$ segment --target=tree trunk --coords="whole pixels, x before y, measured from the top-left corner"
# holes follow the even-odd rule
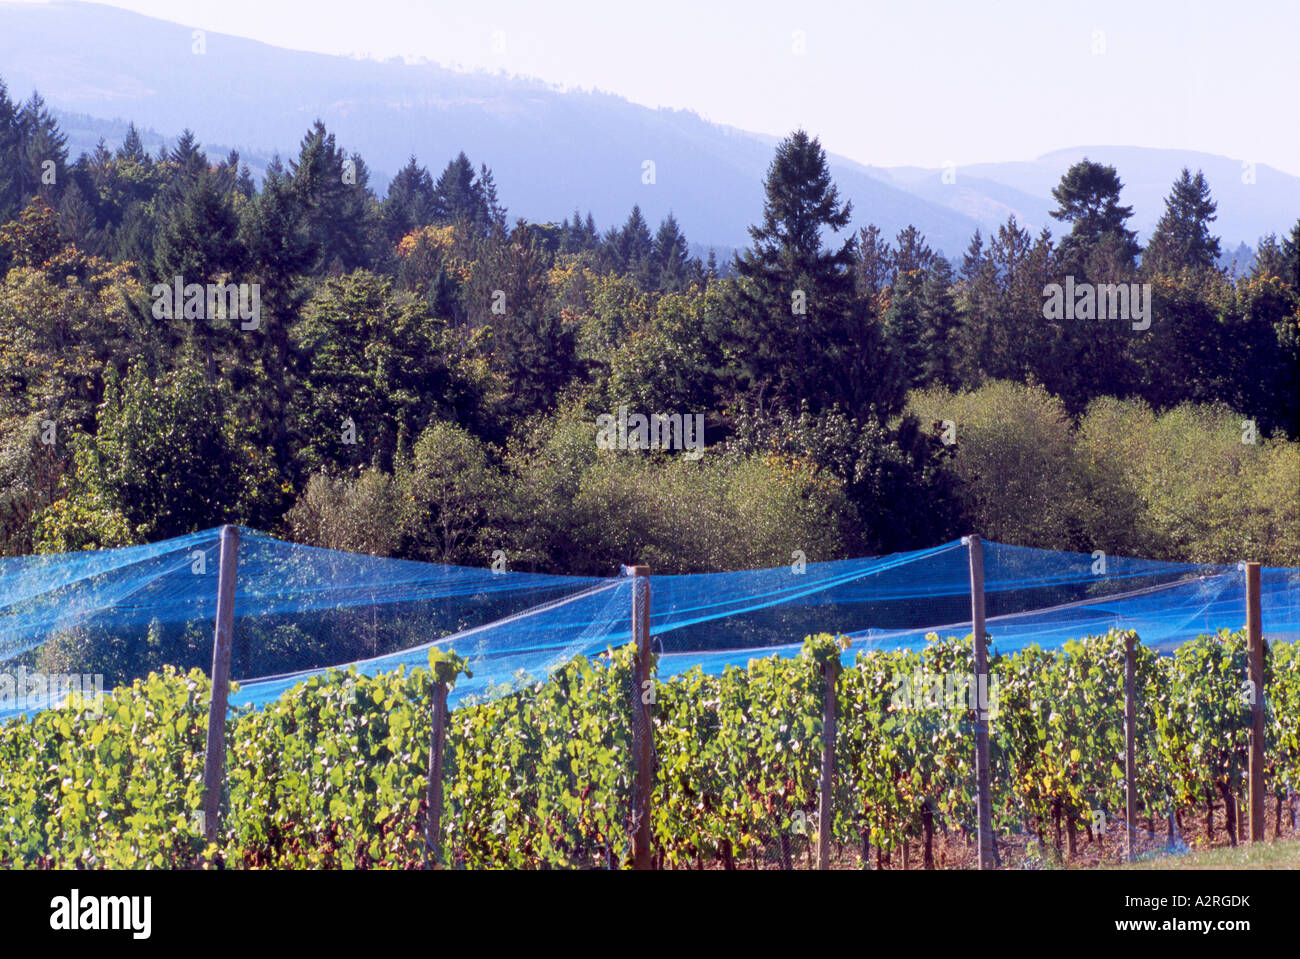
[[[793,869],[791,854],[790,840],[788,834],[783,833],[780,838],[780,855],[781,867],[784,871]]]

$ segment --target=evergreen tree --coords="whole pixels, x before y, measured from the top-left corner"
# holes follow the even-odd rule
[[[766,178],[763,222],[749,228],[753,246],[735,259],[738,276],[734,304],[739,376],[756,398],[765,395],[793,414],[807,400],[813,413],[841,402],[852,416],[863,417],[873,408],[877,418],[889,415],[902,403],[902,386],[881,343],[880,329],[866,301],[856,297],[854,273],[856,246],[853,236],[837,248],[825,249],[822,237],[842,230],[850,223],[851,203],[841,203],[819,141],[800,129],[779,144]]]
[[[434,222],[436,204],[433,180],[428,170],[417,162],[416,156],[412,155],[407,164],[393,179],[389,186],[387,194],[380,207],[380,216],[388,243],[395,243],[413,230]]]
[[[20,123],[18,106],[10,99],[4,81],[0,78],[0,223],[8,222],[17,216],[24,203],[20,170],[20,159],[22,143],[22,131]]]
[[[613,235],[610,247],[611,264],[616,272],[632,274],[643,287],[650,285],[651,257],[653,246],[653,240],[647,224],[638,205],[634,206],[622,228]]]
[[[122,144],[119,148],[116,155],[119,159],[143,165],[151,163],[151,159],[144,147],[138,131],[134,124],[130,123]]]
[[[65,182],[67,158],[66,136],[61,132],[55,119],[45,106],[43,98],[36,92],[22,107],[18,119],[21,138],[18,171],[21,195],[24,201],[39,192],[53,203],[60,197]],[[53,174],[53,183],[47,182]]]
[[[857,247],[857,261],[855,265],[856,288],[858,293],[874,301],[892,284],[895,270],[895,261],[893,252],[888,241],[884,239],[881,230],[872,223],[860,230]]]
[[[1292,290],[1300,294],[1300,219],[1299,218],[1283,241],[1280,260],[1281,268],[1279,276],[1291,285]]]
[[[957,335],[961,325],[961,317],[954,292],[955,280],[951,263],[942,256],[936,256],[925,272],[921,295],[926,322],[924,335],[925,355],[923,369],[923,382],[927,384],[938,383],[951,388],[956,386],[959,363]]]
[[[235,188],[236,192],[246,200],[252,200],[256,194],[256,186],[249,167],[247,163],[241,163],[238,176],[236,180]]]
[[[497,189],[492,172],[485,164],[481,164],[479,173],[475,188],[481,200],[482,221],[480,225],[485,233],[494,229],[504,229],[506,225],[506,209],[499,201]]]
[[[894,276],[907,272],[921,272],[927,270],[936,259],[936,255],[927,244],[923,235],[918,229],[909,224],[905,229],[899,232],[896,242],[897,251],[893,254],[892,263]]]
[[[239,222],[228,192],[223,192],[219,175],[213,171],[203,171],[198,177],[177,208],[160,229],[155,248],[154,260],[157,282],[167,284],[180,275],[185,284],[198,283],[202,284],[236,282],[233,277],[245,264],[245,251],[239,239]],[[226,351],[235,339],[239,328],[239,318],[207,316],[188,318],[173,304],[173,326],[185,330],[204,361],[210,383],[216,380],[217,355]]]
[[[1069,272],[1082,273],[1082,264],[1091,250],[1107,236],[1115,236],[1130,263],[1140,252],[1135,233],[1125,226],[1132,213],[1132,207],[1121,206],[1119,202],[1123,184],[1114,168],[1090,161],[1086,157],[1069,169],[1051,193],[1059,206],[1049,213],[1053,218],[1071,224],[1071,232],[1060,242],[1059,253]]]
[[[1193,177],[1185,166],[1166,200],[1166,209],[1158,222],[1143,257],[1144,273],[1170,272],[1185,268],[1208,269],[1215,267],[1220,255],[1220,238],[1210,235],[1210,223],[1216,219],[1216,203],[1212,200],[1208,185],[1201,170]]]
[[[662,222],[653,242],[651,254],[651,275],[656,288],[661,291],[670,293],[682,291],[689,287],[691,276],[691,261],[686,240],[671,212]]]
[[[311,272],[318,275],[328,270],[349,271],[369,264],[376,237],[377,204],[369,187],[369,173],[361,157],[354,153],[350,158],[318,119],[301,142],[299,157],[290,163],[290,180],[295,200],[302,212],[302,223],[311,246],[314,261]]]
[[[97,251],[100,238],[96,225],[95,209],[87,200],[77,181],[74,179],[69,182],[59,206],[59,231],[64,240],[84,251],[92,253]]]
[[[580,371],[576,347],[576,330],[565,321],[552,297],[546,275],[552,259],[545,249],[543,237],[521,220],[510,234],[493,233],[464,290],[470,324],[491,329],[489,362],[495,374],[501,378],[503,398],[498,409],[503,424],[537,411],[553,409],[563,389]]]
[[[457,223],[484,224],[490,219],[483,196],[477,186],[474,168],[465,153],[461,151],[456,158],[450,161],[434,185],[433,198],[434,221],[440,223]]]

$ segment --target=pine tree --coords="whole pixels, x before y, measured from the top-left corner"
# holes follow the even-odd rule
[[[1093,248],[1106,236],[1114,236],[1130,262],[1139,254],[1140,248],[1136,242],[1136,233],[1125,226],[1132,213],[1132,207],[1121,206],[1119,200],[1123,184],[1114,168],[1090,161],[1086,157],[1069,169],[1051,192],[1059,207],[1049,212],[1053,218],[1071,224],[1071,232],[1060,242],[1059,253],[1068,270],[1082,274],[1082,265]]]
[[[1166,209],[1157,224],[1143,257],[1144,273],[1166,273],[1184,269],[1210,269],[1216,266],[1220,253],[1219,238],[1211,235],[1209,226],[1216,218],[1216,204],[1212,199],[1208,185],[1201,170],[1193,177],[1185,166],[1166,200]]]

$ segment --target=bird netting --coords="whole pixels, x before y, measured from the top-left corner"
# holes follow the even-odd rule
[[[449,648],[467,658],[474,677],[456,684],[452,704],[493,697],[544,678],[563,662],[624,644],[631,639],[631,578],[621,573],[604,578],[489,570],[375,557],[293,544],[241,529],[237,574],[232,678],[241,684],[232,706],[267,703],[308,675],[351,664],[367,674],[426,664],[430,646]],[[970,572],[967,546],[956,540],[938,547],[861,559],[814,562],[751,571],[657,576],[652,579],[650,628],[662,679],[698,666],[711,673],[759,656],[796,654],[805,635],[828,632],[852,638],[846,664],[861,647],[920,648],[930,632],[952,637],[970,633]],[[209,668],[216,606],[220,529],[148,545],[77,553],[0,559],[0,663],[81,672],[84,663],[120,682],[162,665]],[[1245,621],[1244,573],[1235,566],[1174,563],[982,543],[988,630],[997,649],[1010,652],[1033,642],[1046,649],[1112,628],[1135,629],[1145,645],[1167,648],[1222,628],[1238,629]],[[1267,569],[1261,574],[1263,629],[1268,639],[1300,638],[1300,569]]]

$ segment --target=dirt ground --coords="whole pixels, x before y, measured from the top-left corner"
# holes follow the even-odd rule
[[[1123,864],[1125,825],[1122,818],[1109,821],[1105,835],[1090,837],[1081,824],[1077,828],[1074,855],[1069,852],[1066,825],[1062,823],[1059,857],[1054,847],[1054,828],[1050,822],[1044,825],[1042,845],[1035,834],[998,834],[997,849],[1002,869],[1087,868]],[[1169,845],[1167,819],[1156,818],[1153,833],[1149,833],[1147,819],[1139,817],[1135,849],[1138,860],[1191,851],[1231,846],[1225,809],[1221,801],[1214,808],[1213,837],[1207,831],[1205,806],[1183,810],[1174,846]],[[873,846],[865,865],[861,849],[838,844],[832,847],[832,869],[923,869],[923,845],[918,839],[910,842],[906,852],[896,848],[888,861]],[[974,835],[936,830],[933,843],[934,869],[974,869],[978,863]],[[1300,838],[1300,827],[1292,820],[1293,810],[1300,820],[1300,801],[1293,805],[1282,801],[1280,833],[1276,831],[1278,804],[1271,796],[1265,802],[1265,840]],[[779,848],[772,846],[760,854],[735,858],[735,869],[782,869]],[[809,841],[797,840],[791,847],[791,866],[795,869],[812,869],[814,852]],[[718,870],[726,868],[720,858],[673,865],[664,863],[663,868]],[[1243,832],[1248,832],[1244,803],[1241,811]]]

